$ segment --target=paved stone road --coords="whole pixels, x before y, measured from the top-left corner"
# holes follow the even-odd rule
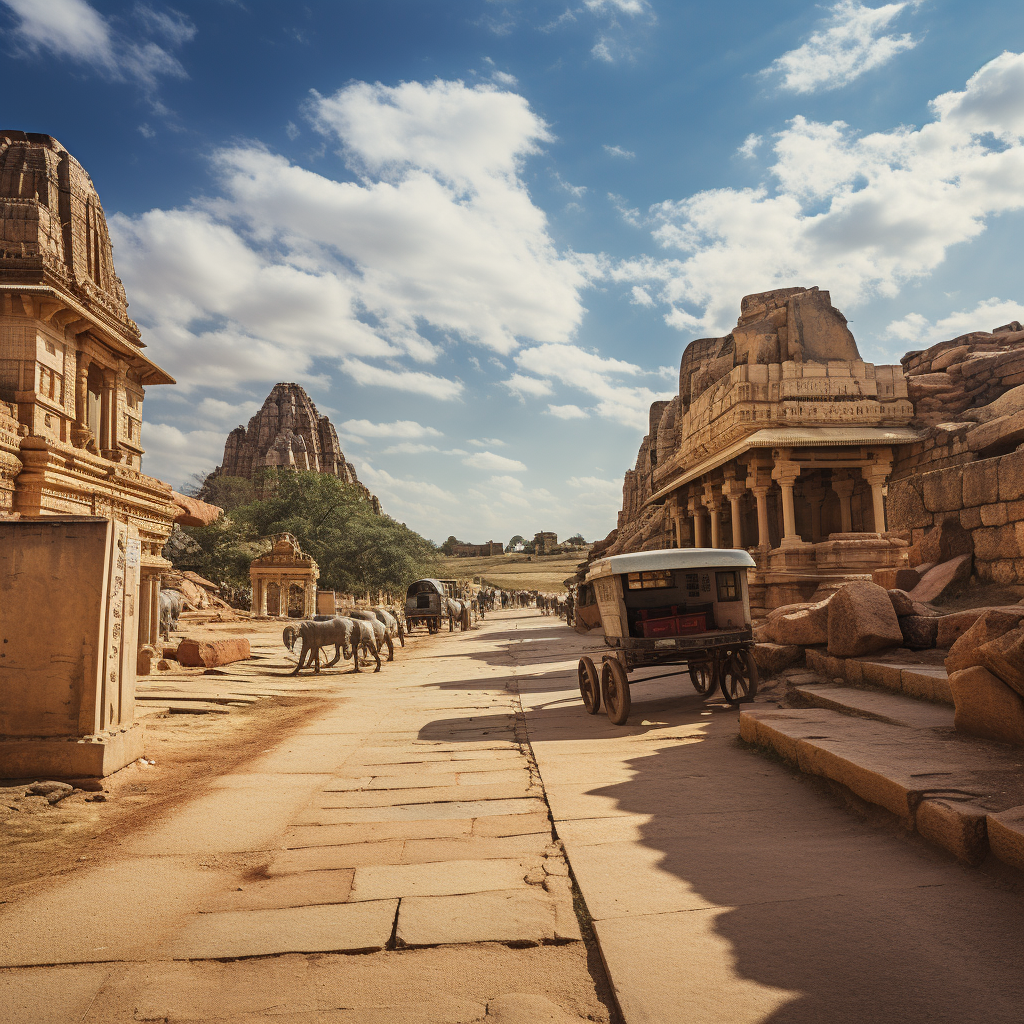
[[[602,971],[580,939],[567,872],[576,876],[627,1024],[690,1022],[1019,1022],[1024,1004],[1024,905],[1014,882],[963,868],[930,848],[855,819],[800,777],[738,744],[735,711],[699,702],[683,678],[636,685],[631,725],[620,729],[583,711],[574,670],[581,649],[599,647],[553,619],[524,611],[491,615],[478,631],[417,641],[379,674],[338,676],[338,699],[330,711],[208,786],[175,813],[124,840],[96,865],[0,909],[0,1020],[7,1022],[208,1021],[550,1024],[609,1019],[615,1012],[602,997]]]

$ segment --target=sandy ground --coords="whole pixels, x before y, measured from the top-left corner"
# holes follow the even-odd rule
[[[576,554],[544,556],[508,555],[473,558],[461,558],[451,557],[443,559],[448,577],[469,581],[479,576],[489,585],[506,589],[537,590],[541,592],[561,594],[567,592],[563,581],[576,573],[579,563],[586,560],[586,553],[582,551]]]

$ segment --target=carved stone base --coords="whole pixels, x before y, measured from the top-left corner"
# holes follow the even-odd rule
[[[42,780],[83,777],[105,777],[143,756],[145,741],[144,728],[141,723],[134,723],[127,728],[98,736],[75,738],[0,738],[0,778],[30,778]]]

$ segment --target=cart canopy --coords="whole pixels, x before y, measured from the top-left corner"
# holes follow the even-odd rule
[[[610,575],[661,570],[755,568],[756,563],[747,551],[739,549],[693,548],[665,549],[616,555],[596,560],[590,567],[586,580]]]

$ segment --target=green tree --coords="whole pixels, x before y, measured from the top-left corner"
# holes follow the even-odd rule
[[[247,584],[249,561],[262,550],[266,550],[266,538],[279,533],[293,534],[304,552],[312,556],[320,568],[320,584],[323,588],[351,592],[386,590],[400,594],[414,579],[438,574],[438,553],[433,544],[391,517],[375,513],[363,490],[327,474],[270,470],[254,483],[254,492],[264,496],[239,504],[212,526],[181,531],[197,546],[183,545],[179,556],[169,549],[170,558],[180,568],[190,568],[215,580],[223,579],[237,585]]]
[[[450,535],[446,541],[440,546],[440,550],[444,555],[449,556],[454,555],[454,546],[462,543],[454,535]]]

